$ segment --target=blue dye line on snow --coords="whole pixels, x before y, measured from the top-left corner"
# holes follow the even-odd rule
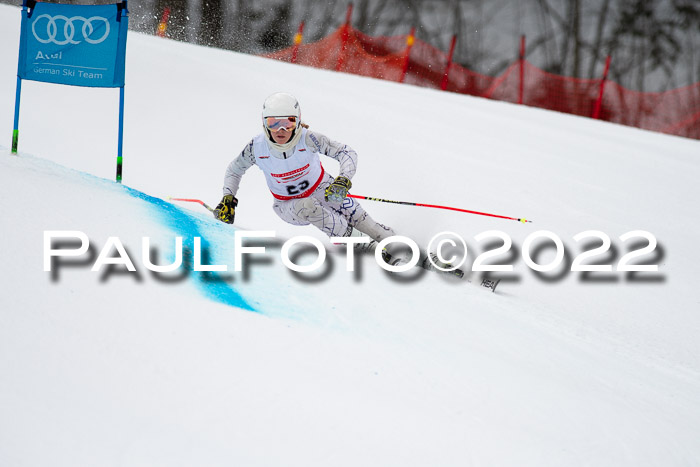
[[[172,229],[177,235],[183,237],[183,248],[185,242],[193,245],[193,237],[201,237],[202,252],[206,250],[207,244],[198,226],[199,222],[175,206],[161,199],[153,197],[137,190],[124,186],[124,188],[130,195],[148,202],[156,208],[168,227]],[[257,311],[241,297],[235,289],[227,283],[215,272],[195,272],[190,270],[189,273],[194,275],[198,287],[209,299],[250,311]]]

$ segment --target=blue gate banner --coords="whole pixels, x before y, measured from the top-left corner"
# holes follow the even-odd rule
[[[23,10],[22,15],[18,72],[18,77],[23,79],[69,85],[93,87],[124,87],[126,40],[128,28],[128,12],[125,7],[126,2],[108,5],[74,5],[34,2],[31,8]]]

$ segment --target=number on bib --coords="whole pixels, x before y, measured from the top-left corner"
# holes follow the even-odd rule
[[[291,184],[286,186],[288,194],[292,196],[300,194],[309,187],[310,183],[305,180],[300,183],[296,185],[291,185]]]

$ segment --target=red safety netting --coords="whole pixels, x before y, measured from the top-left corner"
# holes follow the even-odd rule
[[[343,26],[318,42],[289,47],[263,56],[288,62],[411,84],[504,101],[594,118],[598,108],[598,119],[700,140],[700,83],[660,93],[645,93],[629,90],[611,81],[564,77],[543,71],[526,60],[516,61],[497,77],[482,75],[455,64],[448,65],[448,55],[431,45],[410,36],[369,36],[349,26]]]

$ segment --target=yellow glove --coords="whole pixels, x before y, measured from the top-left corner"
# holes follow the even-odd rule
[[[351,181],[347,178],[342,176],[338,176],[325,190],[325,200],[336,203],[341,203],[346,197],[349,190],[352,186]]]
[[[235,215],[235,209],[238,203],[238,201],[236,197],[232,195],[225,195],[220,202],[216,207],[213,212],[214,216],[221,221],[229,224],[233,224]]]

